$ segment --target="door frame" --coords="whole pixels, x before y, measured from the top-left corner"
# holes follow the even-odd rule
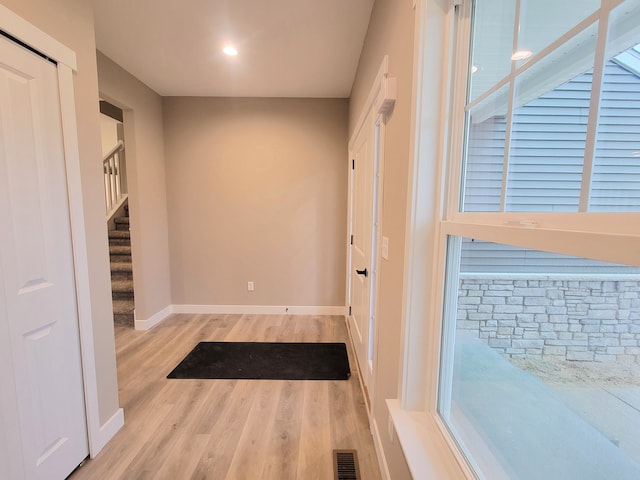
[[[89,261],[84,218],[84,206],[82,198],[81,170],[74,93],[73,75],[77,70],[76,53],[7,8],[0,4],[0,29],[29,48],[45,55],[57,63],[58,84],[65,162],[73,254],[82,370],[86,420],[90,454],[93,458],[124,423],[123,410],[119,409],[116,418],[109,421],[107,428],[101,428],[93,327],[92,320],[93,314],[90,299],[90,289]]]
[[[375,406],[375,380],[377,369],[378,349],[377,349],[379,325],[378,316],[379,267],[381,263],[382,227],[382,219],[384,164],[385,112],[381,109],[388,73],[389,56],[385,55],[366,101],[360,113],[348,145],[348,203],[347,226],[347,249],[346,256],[347,260],[346,277],[347,322],[352,347],[355,353],[355,346],[352,332],[349,322],[351,315],[352,273],[353,266],[351,237],[353,233],[354,171],[352,167],[354,144],[370,113],[373,109],[374,141],[376,128],[378,128],[378,141],[374,146],[374,155],[377,150],[378,158],[374,162],[373,181],[377,184],[373,186],[375,207],[375,214],[372,218],[372,244],[376,246],[375,251],[371,252],[372,268],[372,279],[370,291],[370,314],[374,319],[374,327],[373,332],[369,332],[369,336],[373,335],[374,356],[372,360],[372,373],[369,385],[365,385],[363,380],[361,384],[365,398],[369,402],[367,411],[369,418]],[[355,363],[360,370],[359,362]],[[369,361],[368,355],[364,362]],[[360,371],[360,378],[363,378]]]

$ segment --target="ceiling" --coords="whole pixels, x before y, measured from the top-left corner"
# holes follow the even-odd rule
[[[162,96],[285,97],[347,98],[350,94],[374,0],[93,0],[97,49]],[[233,44],[240,53],[234,57],[226,56],[221,50],[228,43]]]

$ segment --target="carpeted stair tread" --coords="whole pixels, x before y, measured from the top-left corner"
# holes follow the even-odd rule
[[[108,231],[112,293],[113,313],[114,323],[118,325],[134,326],[134,287],[132,277],[132,265],[130,235],[130,225],[128,216],[114,218],[115,230]]]
[[[112,282],[112,292],[117,293],[133,293],[133,280],[127,279],[113,279]]]
[[[127,216],[123,217],[118,217],[114,219],[115,224],[118,225],[128,225],[130,224],[129,217],[125,217]]]
[[[109,238],[112,239],[130,239],[130,231],[128,230],[110,230],[108,234]]]
[[[130,299],[123,300],[113,300],[113,311],[114,315],[118,315],[131,314],[132,316],[135,306],[134,301]]]
[[[110,264],[110,268],[112,273],[117,273],[115,272],[122,273],[131,273],[132,271],[132,265],[131,261],[125,262],[127,261],[117,261],[119,262],[112,261]]]
[[[134,316],[131,312],[131,314],[114,314],[114,325],[119,325],[129,327],[134,327],[135,322],[134,321]]]
[[[109,251],[110,255],[131,255],[131,246],[129,245],[110,245],[109,247]]]
[[[131,256],[129,255],[110,255],[110,260],[111,262],[120,263],[118,262],[127,263],[131,263]]]
[[[129,299],[122,300],[114,299],[113,302],[113,312],[114,324],[118,325],[122,325],[130,327],[134,327],[134,304],[133,300]]]

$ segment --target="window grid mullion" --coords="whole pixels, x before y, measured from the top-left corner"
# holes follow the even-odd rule
[[[536,66],[541,61],[551,53],[566,42],[587,28],[599,18],[599,10],[584,19],[560,37],[548,45],[541,51],[533,55],[528,61],[521,65],[516,67],[516,75],[519,75]],[[485,100],[505,85],[510,81],[510,74],[508,74],[502,79],[494,84],[495,85],[474,99],[467,107],[468,111]]]
[[[508,104],[506,117],[504,151],[500,203],[500,212],[505,212],[506,208],[506,200],[508,191],[508,178],[510,151],[511,142],[512,126],[515,92],[515,83],[516,61],[512,60],[511,65],[509,84]],[[521,6],[521,0],[517,0],[514,17],[514,28],[512,44],[512,53],[518,51],[520,14]]]
[[[591,91],[583,167],[581,182],[579,212],[587,212],[589,207],[592,179],[593,167],[597,137],[597,132],[600,108],[600,100],[602,92],[602,87],[608,34],[610,10],[601,7],[599,21],[592,79]]]

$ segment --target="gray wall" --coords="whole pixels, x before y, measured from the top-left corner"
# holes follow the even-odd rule
[[[387,118],[384,148],[384,173],[381,233],[389,238],[389,260],[382,260],[378,268],[379,282],[377,311],[378,333],[377,353],[378,357],[372,417],[380,433],[382,444],[392,478],[397,480],[411,478],[402,450],[397,439],[392,441],[387,432],[388,414],[385,399],[398,398],[401,367],[401,332],[403,304],[405,237],[409,163],[411,152],[411,115],[414,102],[413,93],[413,65],[415,12],[410,1],[387,0],[376,0],[351,95],[349,114],[349,137],[351,138],[385,54],[389,56],[389,76],[397,79],[397,99],[393,112]]]
[[[169,215],[172,303],[180,305],[269,305],[292,306],[345,306],[345,285],[347,189],[348,168],[347,137],[348,103],[346,99],[278,99],[165,97],[163,101]],[[247,281],[254,281],[255,291],[247,291]]]

